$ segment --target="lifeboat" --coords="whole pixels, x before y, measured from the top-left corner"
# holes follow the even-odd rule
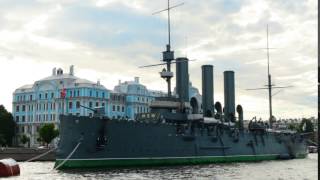
[[[4,159],[0,160],[0,177],[2,177],[15,176],[20,175],[20,169],[18,163],[13,159],[11,158],[7,158],[9,159]]]

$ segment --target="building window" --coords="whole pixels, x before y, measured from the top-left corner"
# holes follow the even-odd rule
[[[120,106],[117,106],[117,111],[120,112]]]
[[[16,108],[16,112],[19,112],[19,105],[17,105]]]
[[[96,107],[100,106],[99,105],[99,102],[96,102]]]
[[[105,105],[105,103],[102,103],[102,107],[106,106]]]
[[[72,109],[72,102],[69,102],[69,109]]]
[[[137,98],[138,102],[140,99],[138,96]]]
[[[102,94],[102,98],[105,98],[105,95],[103,91]]]
[[[123,105],[122,107],[122,112],[124,112],[124,108],[125,109]]]
[[[113,111],[115,111],[115,105],[113,105],[112,108]]]
[[[89,94],[90,98],[92,95],[92,91],[90,91]]]
[[[80,96],[80,92],[81,91],[77,90],[77,96]]]
[[[16,122],[19,122],[19,116],[16,116]]]
[[[55,118],[55,114],[53,114],[53,119],[52,119],[54,122]]]
[[[22,116],[22,122],[25,122],[25,116]]]
[[[26,108],[25,109],[25,105],[22,105],[22,111],[24,112]]]
[[[39,94],[39,99],[41,99],[41,94]]]
[[[80,101],[77,101],[76,104],[76,108],[79,109],[80,107]]]
[[[92,108],[92,102],[89,102],[89,107]]]
[[[32,95],[30,95],[30,101],[32,101]]]
[[[98,92],[96,92],[96,97],[98,97]]]
[[[54,98],[54,93],[51,93],[51,98]]]
[[[45,99],[47,99],[47,93],[45,93]]]

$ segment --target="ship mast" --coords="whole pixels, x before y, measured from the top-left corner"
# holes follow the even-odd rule
[[[174,51],[171,51],[171,37],[170,18],[170,10],[179,6],[183,5],[185,3],[181,3],[179,4],[174,6],[170,6],[170,0],[168,0],[167,4],[167,8],[160,11],[153,13],[153,15],[165,11],[167,11],[167,15],[168,31],[168,43],[166,46],[166,51],[162,52],[163,56],[162,62],[163,61],[164,61],[167,67],[167,69],[163,69],[162,72],[160,72],[161,77],[165,79],[167,82],[168,93],[168,97],[171,97],[171,79],[173,76],[173,72],[171,72],[171,64],[174,59]]]
[[[246,89],[247,90],[258,90],[267,89],[268,91],[269,109],[269,120],[270,128],[272,128],[273,121],[272,106],[272,96],[274,96],[275,94],[272,95],[272,89],[279,89],[293,87],[291,86],[276,86],[273,84],[272,83],[270,71],[270,60],[269,50],[272,49],[276,49],[274,48],[270,48],[269,45],[269,36],[268,23],[267,26],[267,47],[265,48],[260,48],[267,50],[267,73],[268,81],[267,88],[262,88]]]
[[[272,116],[273,118],[272,113],[272,91],[271,76],[270,71],[269,54],[269,38],[268,23],[267,25],[267,49],[266,47],[267,53],[267,57],[268,73],[268,89],[269,105],[269,122],[271,129],[272,127]]]

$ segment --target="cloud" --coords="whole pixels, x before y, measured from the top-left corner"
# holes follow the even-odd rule
[[[142,81],[148,88],[166,90],[165,82],[159,76],[160,67],[139,69],[138,66],[159,63],[167,41],[167,24],[166,13],[150,15],[154,12],[166,8],[168,1],[124,0],[70,0],[64,1],[42,0],[27,2],[5,0],[0,2],[0,44],[1,82],[10,84],[10,88],[1,90],[2,97],[0,99],[11,110],[11,98],[13,89],[50,75],[52,67],[61,66],[65,68],[74,63],[76,69],[76,73],[79,77],[88,78],[93,81],[100,79],[102,84],[111,89],[116,85],[119,79],[130,80],[135,76],[140,76]],[[245,110],[245,118],[250,118],[255,115],[268,119],[268,104],[266,91],[246,91],[247,88],[263,87],[267,82],[267,58],[265,50],[257,49],[266,47],[266,25],[269,24],[269,45],[278,49],[270,50],[270,66],[273,80],[276,85],[293,85],[293,88],[285,89],[274,96],[274,114],[278,117],[316,116],[317,92],[316,88],[317,30],[317,3],[311,0],[305,1],[294,0],[289,2],[285,1],[248,0],[240,1],[233,0],[221,1],[205,1],[187,0],[185,4],[171,11],[172,45],[176,57],[187,55],[191,59],[198,60],[190,62],[190,78],[195,86],[201,89],[201,64],[214,64],[215,78],[215,100],[223,102],[223,70],[235,70],[236,84],[237,104],[242,104]],[[33,66],[40,70],[35,74],[31,74],[22,78],[20,74],[28,73]],[[177,0],[170,2],[174,5],[184,1]],[[12,74],[9,80],[5,78],[7,74]]]

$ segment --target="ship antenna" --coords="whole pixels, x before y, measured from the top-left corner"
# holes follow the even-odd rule
[[[262,88],[246,89],[247,90],[255,90],[268,89],[269,108],[269,120],[270,128],[272,128],[273,119],[272,110],[272,96],[279,93],[280,91],[272,95],[272,89],[285,88],[294,87],[292,86],[274,86],[276,85],[272,84],[270,70],[270,64],[269,57],[270,59],[269,50],[272,49],[277,49],[275,48],[270,48],[269,45],[269,36],[268,23],[267,25],[267,47],[265,48],[261,48],[259,49],[263,49],[267,50],[267,69],[268,81],[267,88]]]
[[[173,72],[171,72],[171,61],[174,60],[174,51],[171,51],[171,37],[170,18],[170,10],[179,6],[183,5],[185,3],[181,3],[173,6],[170,6],[170,0],[168,0],[167,7],[167,8],[153,13],[152,15],[154,15],[160,13],[164,11],[167,11],[167,15],[168,15],[167,19],[168,25],[168,43],[166,47],[166,51],[163,52],[163,61],[166,62],[167,68],[168,69],[163,69],[163,70],[160,74],[162,78],[166,79],[168,86],[168,97],[172,96],[171,95],[171,79],[173,76]]]

